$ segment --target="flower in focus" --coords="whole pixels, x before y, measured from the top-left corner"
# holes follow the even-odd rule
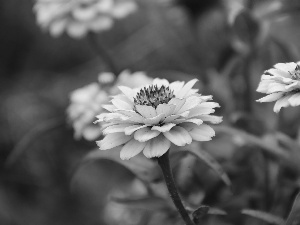
[[[300,68],[299,63],[289,62],[291,63],[278,63],[272,68],[268,70],[262,75],[261,80],[257,89],[258,92],[269,94],[268,95],[256,101],[260,102],[271,102],[276,101],[274,108],[274,112],[278,113],[282,107],[295,106],[300,105]]]
[[[81,88],[74,91],[70,94],[70,101],[71,103],[67,110],[68,117],[72,124],[75,131],[75,138],[78,139],[82,137],[88,140],[95,140],[101,136],[101,131],[98,125],[93,124],[94,121],[97,115],[105,111],[102,107],[103,104],[106,104],[110,101],[109,96],[122,93],[117,89],[116,85],[125,85],[129,82],[131,82],[132,87],[138,87],[142,84],[149,84],[153,81],[143,72],[136,72],[132,74],[127,70],[120,74],[117,80],[114,74],[109,72],[101,73],[98,77],[98,81]],[[126,78],[127,83],[125,82],[124,78]],[[112,85],[115,81],[117,84]]]
[[[37,17],[37,22],[43,29],[48,29],[53,36],[59,36],[65,31],[72,37],[77,38],[81,38],[89,31],[97,32],[111,28],[115,19],[122,19],[136,10],[137,6],[134,0],[37,0],[34,7]]]
[[[155,79],[151,85],[147,85],[141,88],[133,89],[123,86],[119,87],[123,94],[117,95],[111,100],[111,104],[103,106],[110,113],[103,113],[96,117],[99,119],[95,122],[104,122],[103,127],[103,134],[106,135],[101,141],[96,141],[101,151],[123,145],[120,154],[121,159],[129,159],[143,151],[144,155],[149,158],[161,156],[168,151],[172,143],[178,146],[184,146],[193,142],[191,141],[209,141],[215,134],[214,130],[204,122],[216,124],[222,121],[221,117],[210,115],[219,104],[214,102],[209,102],[213,96],[203,96],[197,93],[198,89],[191,89],[197,81],[195,78],[187,83],[177,81],[170,84],[166,79]]]

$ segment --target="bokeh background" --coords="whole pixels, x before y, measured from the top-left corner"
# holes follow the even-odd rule
[[[128,17],[117,21],[110,30],[97,34],[97,39],[105,48],[119,68],[146,72],[148,76],[187,81],[194,77],[199,79],[200,92],[214,95],[214,100],[220,103],[221,107],[216,113],[223,116],[225,125],[243,130],[259,140],[260,145],[250,145],[243,139],[219,135],[204,146],[223,166],[233,184],[232,193],[204,163],[198,163],[196,176],[185,161],[179,165],[187,171],[176,178],[183,194],[187,197],[191,181],[197,176],[197,185],[192,189],[200,191],[189,199],[197,199],[204,204],[221,208],[227,212],[227,216],[215,216],[203,219],[204,224],[262,224],[266,223],[240,214],[240,210],[247,208],[266,211],[286,219],[299,185],[299,169],[283,160],[271,148],[279,145],[278,137],[294,144],[298,150],[299,108],[284,109],[279,116],[272,111],[273,104],[259,104],[254,101],[262,96],[255,92],[262,72],[278,62],[299,61],[300,19],[299,15],[300,3],[295,0],[269,1],[173,0],[138,0],[139,9]],[[34,1],[0,1],[0,100],[0,223],[4,225],[35,224],[51,225],[102,224],[151,224],[153,214],[160,221],[156,202],[145,203],[144,208],[137,204],[133,207],[122,204],[112,205],[109,197],[112,192],[127,195],[143,191],[132,172],[110,160],[96,160],[91,163],[82,164],[82,160],[91,150],[96,148],[96,143],[83,140],[74,140],[72,127],[68,123],[65,112],[69,104],[69,95],[71,91],[95,81],[99,73],[109,70],[98,56],[85,38],[77,40],[64,35],[55,39],[38,27],[33,9]],[[152,211],[147,211],[148,203]],[[241,3],[244,9],[239,11]],[[141,214],[149,216],[141,218]]]

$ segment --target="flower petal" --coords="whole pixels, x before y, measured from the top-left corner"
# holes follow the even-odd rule
[[[154,126],[150,129],[152,130],[156,130],[160,132],[166,132],[168,131],[173,127],[177,125],[173,123],[166,123],[168,124],[164,124],[163,126]]]
[[[101,141],[98,141],[96,142],[100,149],[101,150],[105,150],[113,148],[123,144],[127,142],[131,139],[132,139],[132,136],[127,136],[123,133],[112,133],[114,134],[109,134],[104,137]]]
[[[176,107],[173,114],[177,113],[182,107],[185,103],[186,101],[186,99],[172,98],[174,99],[172,99],[167,103],[170,104],[174,104]]]
[[[135,139],[140,142],[145,142],[153,138],[158,136],[160,133],[160,132],[156,130],[152,130],[148,127],[143,127],[145,128],[142,128],[138,130],[134,133],[134,139]]]
[[[136,94],[136,92],[132,89],[128,87],[124,86],[120,86],[118,87],[127,98],[131,101],[133,101],[134,98]]]
[[[119,109],[128,110],[132,110],[132,106],[130,105],[126,102],[116,98],[115,98],[111,100],[112,104],[118,108]]]
[[[178,114],[180,114],[195,107],[200,104],[202,100],[201,99],[200,97],[195,96],[191,96],[187,98],[185,103],[177,113]]]
[[[133,125],[131,126],[127,126],[125,129],[125,135],[130,135],[136,131],[142,128],[147,127],[147,125]]]
[[[291,63],[278,63],[274,65],[274,68],[279,69],[279,70],[289,72],[287,71],[291,72],[295,71],[295,70],[297,66],[297,64],[293,62],[289,62]]]
[[[174,127],[169,131],[162,134],[174,144],[178,146],[185,146],[186,144],[190,144],[192,142],[192,138],[188,132],[182,127],[177,126],[175,127]]]
[[[192,117],[196,117],[196,116],[209,114],[214,112],[216,111],[212,108],[204,106],[202,106],[202,103],[201,105],[190,110],[189,113],[188,117],[190,118]]]
[[[167,139],[166,139],[162,134],[157,137],[147,142],[145,143],[147,143],[143,151],[143,154],[148,158],[159,157],[161,156],[168,151],[171,145],[171,142]]]
[[[285,92],[286,91],[285,84],[279,83],[275,82],[277,83],[272,82],[274,83],[269,84],[268,89],[266,93],[269,94],[276,92],[283,92],[281,91]]]
[[[275,101],[282,97],[283,95],[284,94],[280,92],[278,93],[273,93],[266,96],[255,101],[260,102],[270,102]]]
[[[261,80],[261,82],[260,82],[258,87],[256,91],[262,93],[267,93],[268,89],[268,86],[275,81],[271,80]]]
[[[106,127],[103,131],[103,134],[106,135],[111,133],[124,132],[125,128],[129,126],[128,124],[116,124],[118,125],[114,125]]]
[[[144,119],[144,123],[146,124],[153,125],[159,124],[165,117],[165,114],[162,114],[158,115],[152,118]]]
[[[290,94],[287,95],[277,100],[275,104],[273,109],[275,113],[278,113],[282,107],[288,107],[290,105],[289,101],[288,101],[291,96]]]
[[[223,118],[222,116],[206,115],[202,115],[197,118],[199,118],[203,121],[205,122],[209,122],[213,124],[218,124],[222,122]]]
[[[152,106],[142,105],[136,105],[135,107],[138,113],[142,115],[143,117],[148,118],[152,118],[156,116],[157,116],[156,111]]]
[[[174,111],[176,107],[176,105],[172,104],[159,104],[156,109],[157,116],[158,115],[164,113],[166,117],[170,116]]]
[[[131,140],[125,144],[121,150],[120,154],[120,158],[123,160],[127,160],[135,156],[141,152],[144,148],[146,146],[146,142],[140,142],[133,139]]]
[[[138,123],[144,123],[145,118],[144,118],[140,115],[134,111],[132,110],[119,110],[115,112],[119,112],[117,113],[127,116],[131,122],[132,121]]]
[[[204,122],[200,119],[196,118],[191,118],[193,119],[178,119],[173,121],[173,123],[178,124],[184,123],[185,122],[189,122],[193,123],[197,125],[200,125]]]
[[[183,82],[177,81],[170,83],[169,88],[170,86],[170,89],[174,91],[174,95],[177,96],[177,95],[180,91],[184,85],[184,82],[182,81]]]
[[[215,131],[209,126],[205,124],[200,125],[192,129],[189,133],[191,136],[193,140],[200,141],[207,141],[211,140],[212,137],[215,136]]]
[[[291,106],[299,106],[300,104],[300,93],[295,93],[297,94],[291,95],[293,96],[288,99],[290,100],[288,100]]]
[[[175,120],[181,116],[179,115],[172,115],[163,120],[163,123],[169,123]]]
[[[176,96],[178,98],[183,98],[187,95],[194,85],[198,80],[199,79],[192,79],[192,80],[185,84],[184,86],[179,92]]]
[[[278,69],[272,68],[270,69],[266,71],[265,70],[265,74],[270,74],[276,77],[282,77],[289,78],[292,76],[287,72],[289,71],[285,71]]]
[[[102,108],[106,109],[107,111],[112,112],[117,109],[117,107],[113,105],[102,105]]]

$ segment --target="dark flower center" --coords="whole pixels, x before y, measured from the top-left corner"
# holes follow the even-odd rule
[[[146,105],[151,106],[155,108],[160,104],[167,103],[173,98],[175,97],[174,92],[173,90],[170,90],[170,88],[163,85],[162,85],[159,89],[157,85],[152,85],[146,88],[147,87],[145,87],[139,91],[134,99],[134,104],[137,105]]]
[[[289,70],[289,72],[292,77],[292,79],[296,80],[300,80],[300,66],[298,65],[297,65],[294,71],[290,72]]]

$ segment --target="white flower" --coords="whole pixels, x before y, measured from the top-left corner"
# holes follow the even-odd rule
[[[203,96],[197,93],[198,89],[192,89],[193,85],[197,82],[197,79],[192,80],[185,84],[178,81],[171,83],[164,79],[154,79],[153,84],[137,89],[133,89],[123,86],[119,87],[123,94],[114,96],[111,102],[113,104],[102,106],[111,113],[103,113],[96,117],[99,119],[95,122],[104,122],[103,129],[103,134],[106,135],[101,141],[96,141],[101,150],[111,149],[118,146],[123,145],[120,155],[121,159],[129,159],[143,151],[144,155],[149,158],[162,156],[170,147],[172,143],[178,146],[184,146],[193,142],[191,141],[209,141],[215,134],[214,130],[204,122],[210,122],[216,124],[222,121],[221,117],[209,115],[215,111],[214,108],[219,107],[218,103],[207,101],[212,100],[212,96]]]
[[[260,102],[271,102],[276,101],[274,108],[274,112],[278,113],[282,107],[295,106],[300,105],[300,68],[299,63],[289,62],[291,63],[278,63],[272,68],[268,70],[262,75],[261,80],[257,89],[258,92],[269,94],[268,95],[256,101]]]
[[[102,106],[110,101],[109,96],[122,93],[117,89],[116,85],[120,85],[124,83],[123,79],[123,75],[126,74],[127,82],[134,80],[132,83],[133,87],[137,87],[141,86],[136,80],[140,80],[144,84],[150,84],[153,79],[147,77],[145,73],[141,72],[136,72],[132,74],[128,71],[123,71],[120,75],[116,81],[115,85],[111,86],[115,80],[115,74],[108,72],[104,72],[99,75],[98,79],[98,83],[95,82],[84,87],[76,90],[71,93],[70,98],[71,103],[67,110],[68,117],[72,124],[75,131],[75,138],[78,139],[82,137],[88,140],[95,140],[101,136],[101,131],[99,125],[92,124],[97,115],[105,111]]]
[[[77,38],[81,38],[89,31],[97,32],[111,28],[115,19],[123,18],[136,10],[137,6],[134,0],[37,0],[34,9],[37,15],[37,22],[43,29],[48,29],[53,36],[59,36],[65,31],[72,37]]]

